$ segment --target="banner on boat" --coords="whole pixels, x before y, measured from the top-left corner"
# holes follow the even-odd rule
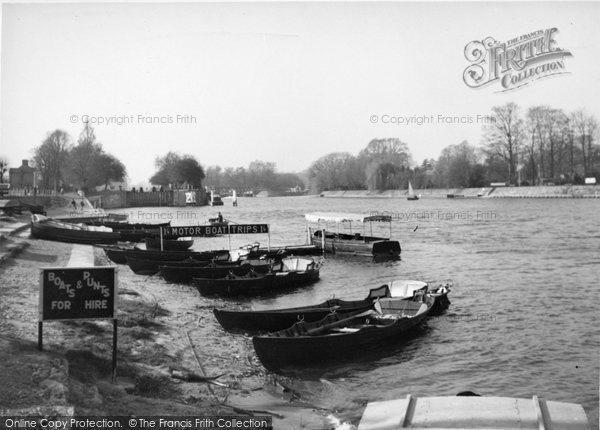
[[[163,235],[170,238],[202,236],[222,235],[233,234],[264,234],[269,233],[269,224],[230,224],[228,225],[223,225],[183,226],[171,226],[162,228]]]
[[[41,268],[40,273],[40,292],[39,321],[56,320],[95,319],[107,319],[116,318],[116,309],[117,281],[115,267],[71,268],[60,267],[62,268]]]

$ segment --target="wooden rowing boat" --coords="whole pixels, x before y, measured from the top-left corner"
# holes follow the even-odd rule
[[[163,265],[159,265],[160,276],[169,282],[178,283],[191,283],[194,278],[216,279],[225,277],[231,273],[237,276],[244,276],[252,270],[257,273],[266,273],[272,268],[272,262],[263,260],[241,260],[234,262],[212,262],[202,265],[189,265],[185,266],[179,265],[175,262]]]
[[[291,366],[302,366],[334,361],[343,361],[369,348],[384,345],[402,340],[408,333],[420,325],[428,315],[434,301],[432,297],[426,297],[424,302],[397,299],[386,303],[381,303],[381,307],[377,310],[358,311],[350,314],[333,313],[316,322],[299,322],[287,329],[262,336],[253,336],[253,344],[258,357],[266,368],[275,371]]]
[[[88,225],[99,226],[103,226],[111,228],[115,231],[126,230],[154,230],[158,231],[160,227],[165,227],[170,226],[170,222],[151,224],[153,223],[132,223],[120,221],[91,220],[84,223]]]
[[[224,329],[232,331],[261,332],[272,332],[282,330],[291,326],[298,321],[315,322],[325,317],[330,313],[334,312],[344,314],[372,309],[376,300],[389,298],[408,299],[414,299],[416,293],[423,292],[433,297],[435,301],[429,314],[432,315],[441,313],[449,306],[450,302],[448,298],[449,287],[447,285],[431,288],[425,282],[400,280],[392,282],[393,289],[387,284],[377,288],[371,289],[365,299],[349,301],[335,298],[318,304],[306,306],[282,309],[246,310],[214,309],[214,315]],[[404,288],[400,285],[406,285],[411,287]]]
[[[305,258],[295,257],[282,259],[279,267],[274,267],[272,272],[262,274],[251,271],[244,276],[240,276],[230,273],[226,276],[218,279],[204,278],[193,278],[193,283],[202,295],[215,295],[226,296],[249,295],[256,295],[314,283],[319,279],[319,266],[314,260]]]
[[[202,251],[159,251],[145,250],[135,247],[134,248],[118,246],[105,246],[103,248],[108,258],[112,261],[118,264],[127,264],[126,258],[130,257],[143,260],[148,260],[157,262],[172,261],[182,261],[190,258],[201,261],[209,261],[215,259],[226,261],[230,260],[230,254],[228,250]]]
[[[31,222],[31,234],[32,238],[72,243],[91,244],[105,244],[116,243],[121,237],[119,232],[113,232],[110,228],[88,226],[83,224],[76,224],[58,221],[38,214],[32,215]]]

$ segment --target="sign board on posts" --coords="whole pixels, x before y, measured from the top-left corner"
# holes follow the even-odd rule
[[[163,236],[171,238],[201,236],[219,235],[238,234],[264,234],[269,233],[269,228],[268,224],[230,224],[224,225],[182,226],[176,226],[162,227]]]
[[[58,268],[41,268],[40,273],[40,292],[39,321],[58,320],[93,319],[116,319],[117,274],[114,267],[70,268],[60,267]]]

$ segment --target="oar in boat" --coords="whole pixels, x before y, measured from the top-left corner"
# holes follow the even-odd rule
[[[354,316],[330,323],[310,330],[307,330],[306,335],[314,335],[319,333],[345,324],[357,319],[370,315],[379,315],[376,311],[370,309],[359,314],[354,315]]]

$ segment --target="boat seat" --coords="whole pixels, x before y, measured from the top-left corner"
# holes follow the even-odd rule
[[[377,313],[382,314],[384,314],[383,313],[380,301],[379,302],[379,298],[376,299],[374,303],[374,308]]]
[[[361,329],[355,328],[346,327],[343,327],[339,328],[335,328],[331,330],[337,332],[342,333],[354,333],[360,330]]]

